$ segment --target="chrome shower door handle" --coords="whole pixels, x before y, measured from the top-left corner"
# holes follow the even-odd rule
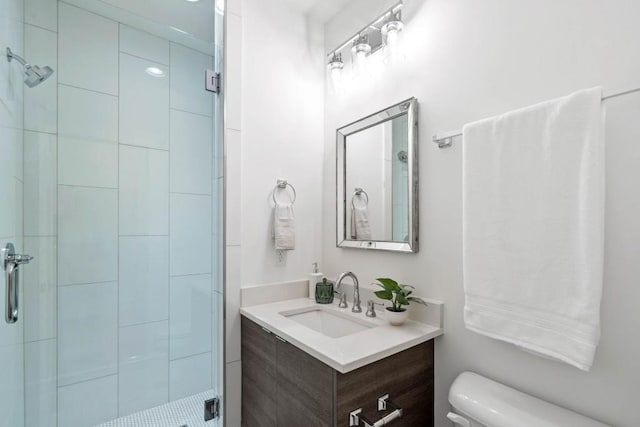
[[[21,264],[27,264],[34,258],[28,255],[15,254],[15,249],[12,243],[8,243],[3,250],[4,254],[4,260],[3,265],[5,272],[6,294],[5,321],[10,324],[16,323],[18,319],[19,307],[19,278],[20,280],[19,268]]]
[[[5,319],[7,323],[12,324],[17,322],[18,318],[18,294],[19,274],[18,265],[12,262],[7,264],[5,272],[6,278],[6,308]]]

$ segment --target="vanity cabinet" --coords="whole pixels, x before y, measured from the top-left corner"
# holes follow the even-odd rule
[[[433,426],[433,339],[381,360],[344,374],[339,372],[243,316],[242,321],[242,426],[247,427],[349,427],[349,412],[361,407],[368,420],[375,421],[386,413],[377,411],[377,399],[388,393],[392,401],[403,409],[403,417],[388,424],[394,427]]]

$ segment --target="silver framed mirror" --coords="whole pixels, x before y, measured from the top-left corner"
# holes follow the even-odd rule
[[[338,247],[413,253],[419,250],[418,228],[418,103],[416,98],[411,98],[337,129],[336,134],[337,207],[336,216],[336,243]]]

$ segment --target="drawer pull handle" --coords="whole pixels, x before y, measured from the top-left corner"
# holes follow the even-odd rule
[[[364,427],[381,427],[389,424],[395,420],[402,417],[403,410],[389,399],[389,393],[377,399],[378,401],[378,411],[386,411],[389,407],[394,410],[380,419],[374,422],[369,421],[362,413],[362,408],[352,411],[349,416],[349,427],[359,427],[362,421]]]

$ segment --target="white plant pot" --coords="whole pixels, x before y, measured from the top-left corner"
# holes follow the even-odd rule
[[[403,308],[403,311],[397,312],[389,310],[389,308],[386,308],[386,317],[390,324],[394,326],[399,326],[405,323],[408,317],[408,310]]]

